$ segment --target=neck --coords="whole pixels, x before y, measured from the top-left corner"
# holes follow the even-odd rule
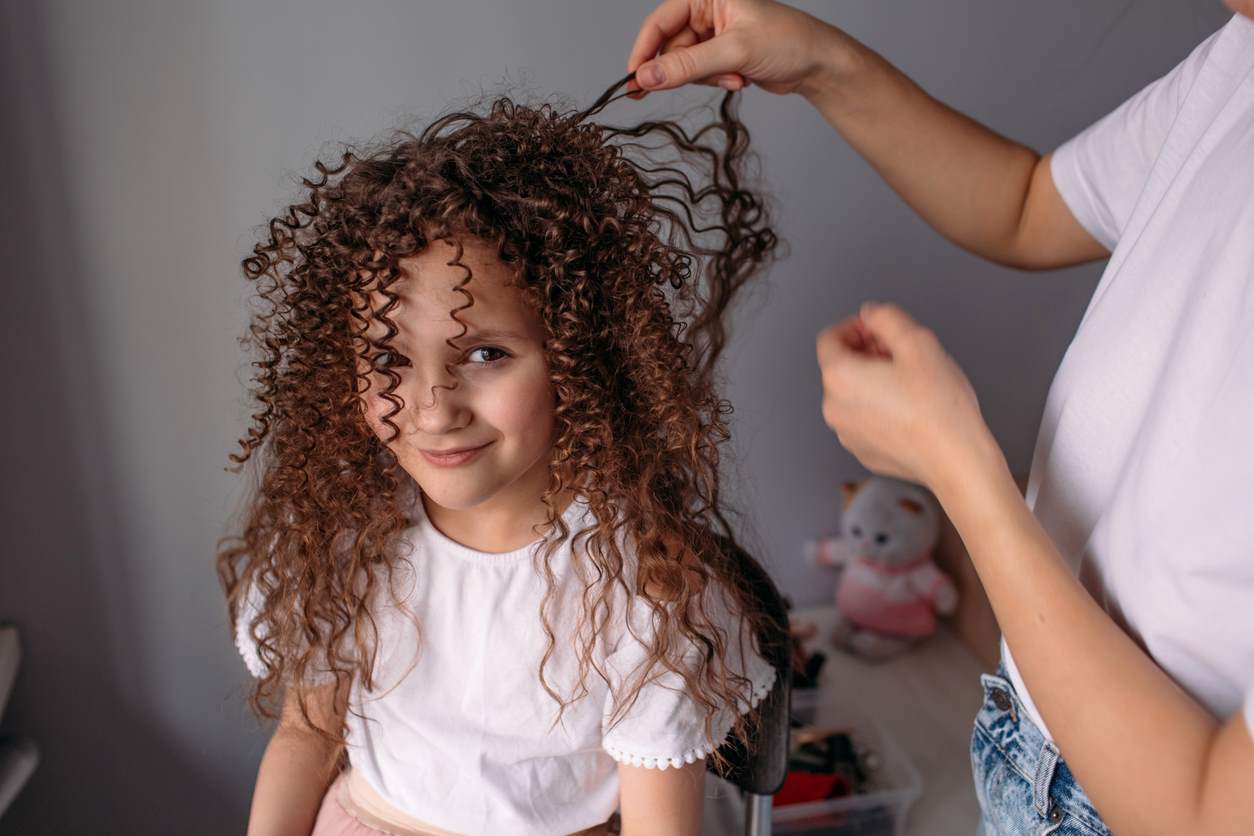
[[[444,535],[468,548],[487,553],[504,553],[522,548],[539,539],[550,512],[540,498],[543,492],[517,484],[509,487],[521,490],[507,490],[472,508],[450,509],[439,505],[423,495],[421,500],[428,519]],[[573,491],[567,490],[553,499],[559,517],[566,511],[574,497]]]

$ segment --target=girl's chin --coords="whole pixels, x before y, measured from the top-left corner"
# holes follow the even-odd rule
[[[438,486],[431,488],[420,484],[424,497],[429,505],[434,505],[443,510],[452,512],[471,511],[479,508],[492,497],[491,493],[479,493],[469,494],[458,491],[441,490]]]
[[[466,483],[471,480],[451,483],[427,472],[420,474],[428,478],[424,480],[415,479],[428,503],[448,512],[460,512],[483,511],[503,500],[513,492],[504,491],[508,484],[488,484]]]

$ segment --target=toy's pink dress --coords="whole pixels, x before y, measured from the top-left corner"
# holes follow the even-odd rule
[[[945,584],[946,579],[929,556],[923,556],[909,564],[898,566],[885,566],[858,556],[849,562],[838,588],[837,604],[843,616],[855,625],[888,634],[906,637],[920,637],[929,635],[936,630],[935,600],[937,592]]]

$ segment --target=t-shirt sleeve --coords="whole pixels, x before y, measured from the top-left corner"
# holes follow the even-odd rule
[[[1252,740],[1254,740],[1254,681],[1251,681],[1247,690],[1243,708],[1244,719],[1246,724],[1247,730],[1250,734]]]
[[[242,596],[240,602],[234,637],[237,649],[249,673],[255,678],[264,678],[266,670],[260,655],[258,641],[253,638],[251,628],[260,615],[263,603],[262,596],[255,583],[248,583]],[[326,653],[315,657],[305,671],[303,681],[312,684],[319,684],[334,681],[335,677],[326,666]],[[266,625],[260,623],[258,630],[260,637],[264,639],[267,635]],[[346,637],[340,648],[348,648],[350,640]]]
[[[1220,32],[1216,32],[1166,75],[1153,82],[1108,114],[1057,148],[1051,162],[1051,174],[1056,187],[1075,218],[1097,240],[1112,252],[1121,237],[1138,198],[1147,182],[1154,163],[1190,89]]]
[[[706,709],[686,692],[682,677],[656,663],[636,699],[617,724],[609,725],[615,695],[625,686],[630,688],[640,681],[640,671],[647,666],[649,655],[642,638],[651,620],[640,615],[649,609],[641,604],[632,620],[636,635],[627,630],[605,662],[610,685],[604,715],[603,747],[617,762],[652,768],[681,767],[709,755],[712,749],[705,735]],[[725,670],[745,677],[750,681],[737,697],[737,706],[724,705],[716,713],[711,726],[716,749],[725,740],[738,715],[755,707],[771,690],[777,673],[759,653],[747,620],[733,617],[725,592],[712,586],[705,599],[709,620],[725,632]],[[701,651],[691,644],[684,657],[692,661]]]

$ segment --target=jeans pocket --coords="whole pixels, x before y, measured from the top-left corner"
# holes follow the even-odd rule
[[[983,729],[977,725],[973,731],[971,753],[973,776],[977,798],[987,827],[1004,836],[1041,833],[1040,826],[1033,805],[1033,790],[1031,781],[1020,773]]]

